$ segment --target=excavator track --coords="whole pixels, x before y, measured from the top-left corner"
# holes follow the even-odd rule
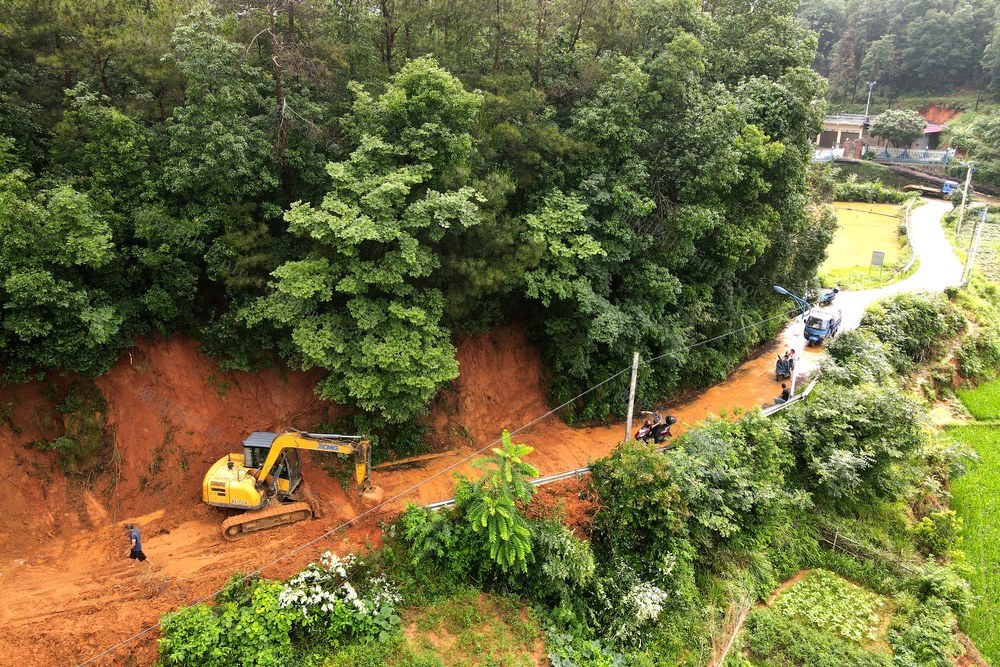
[[[314,512],[307,502],[294,502],[292,503],[278,504],[259,510],[251,511],[228,518],[222,523],[222,536],[228,540],[235,540],[249,533],[312,518]]]

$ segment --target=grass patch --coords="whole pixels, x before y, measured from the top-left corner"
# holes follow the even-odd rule
[[[445,599],[404,613],[404,633],[387,643],[352,645],[339,651],[324,662],[324,667],[345,667],[385,665],[389,667],[530,667],[547,663],[544,643],[539,625],[518,600],[492,596],[471,589],[459,592]]]
[[[1000,377],[990,382],[981,384],[975,389],[964,389],[957,392],[959,398],[972,415],[978,420],[1000,420]]]
[[[952,506],[965,523],[964,546],[968,561],[975,571],[970,580],[977,599],[976,604],[961,620],[962,628],[972,639],[989,662],[1000,665],[1000,438],[996,426],[986,425],[952,427],[948,432],[951,436],[972,446],[981,458],[971,471],[954,482],[952,488],[953,499]]]

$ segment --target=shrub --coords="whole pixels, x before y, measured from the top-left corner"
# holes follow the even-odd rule
[[[603,628],[605,637],[611,640],[617,645],[627,647],[641,646],[649,641],[651,634],[650,628],[664,618],[674,618],[683,614],[684,606],[696,603],[698,593],[694,586],[693,570],[688,559],[666,557],[655,575],[656,581],[650,581],[653,577],[644,577],[621,558],[617,558],[606,564],[601,576],[595,579],[591,596],[589,626],[595,628]]]
[[[312,563],[284,584],[279,595],[279,604],[282,609],[291,609],[302,615],[300,626],[308,636],[322,638],[332,645],[339,643],[344,637],[377,638],[384,640],[398,629],[399,619],[394,610],[402,599],[394,586],[383,577],[376,577],[365,581],[362,565],[353,554],[341,558],[330,552],[324,552],[319,563]]]
[[[189,666],[220,667],[231,664],[231,650],[225,639],[219,616],[208,606],[199,604],[165,616],[162,621],[162,637],[159,641],[159,647],[162,664],[170,666]]]
[[[217,607],[197,605],[164,616],[160,644],[161,661],[165,665],[181,667],[220,667],[232,665],[259,667],[282,667],[291,664],[309,648],[316,645],[326,650],[352,638],[362,641],[385,639],[398,632],[399,620],[394,611],[401,599],[393,585],[381,577],[370,577],[362,563],[352,556],[341,559],[327,551],[318,563],[311,564],[286,583],[233,575],[217,598]]]
[[[894,653],[894,666],[899,667],[952,667],[955,658],[962,654],[962,649],[954,636],[955,619],[947,604],[939,599],[933,598],[919,605],[913,611],[898,614],[890,630],[888,639]]]
[[[471,482],[461,478],[455,492],[456,504],[473,533],[483,533],[490,558],[502,571],[518,570],[526,574],[531,552],[531,532],[528,521],[518,505],[528,502],[536,490],[527,479],[538,475],[538,469],[521,460],[533,451],[531,447],[521,444],[513,444],[509,433],[505,430],[502,435],[502,447],[493,449],[493,456],[475,460],[473,465],[485,471],[479,481]]]
[[[974,333],[964,337],[956,353],[959,365],[959,371],[964,377],[979,381],[992,378],[1000,368],[1000,336],[993,330],[980,329]]]
[[[161,659],[164,665],[183,667],[221,667],[235,664],[259,667],[281,667],[289,663],[293,654],[291,635],[294,624],[303,618],[298,610],[283,607],[278,600],[283,587],[279,581],[253,581],[249,599],[243,604],[227,602],[214,609],[203,605],[196,605],[165,616],[162,625],[163,636],[159,641]]]
[[[876,337],[886,344],[903,358],[911,361],[922,362],[929,360],[939,341],[944,337],[958,333],[964,325],[964,320],[942,296],[923,293],[904,293],[877,302],[868,308],[862,320],[861,326],[872,331]]]
[[[907,193],[885,186],[881,181],[875,180],[864,182],[858,182],[856,174],[851,174],[845,182],[836,184],[834,196],[836,201],[873,203],[900,204],[906,201],[908,197]]]
[[[569,607],[582,598],[578,591],[593,580],[595,573],[595,561],[589,543],[577,538],[562,523],[546,520],[532,524],[532,552],[533,562],[529,574],[527,588],[534,599],[547,602],[551,607]]]
[[[399,520],[402,538],[409,548],[410,559],[416,573],[426,574],[431,567],[457,580],[461,580],[467,577],[472,570],[477,557],[479,540],[475,540],[468,525],[458,521],[458,511],[451,509],[435,511],[410,503]]]
[[[547,650],[547,655],[552,667],[576,667],[580,666],[595,667],[623,667],[627,664],[624,655],[612,649],[598,639],[587,639],[573,633],[561,632],[555,625],[548,625],[545,630],[545,642]]]
[[[868,329],[853,329],[843,333],[825,345],[826,352],[835,363],[827,363],[823,369],[824,381],[851,386],[865,382],[885,382],[893,379],[893,351],[889,348]]]
[[[850,387],[834,386],[821,382],[812,393],[809,401],[797,404],[785,412],[800,477],[807,488],[829,500],[850,501],[897,498],[906,490],[909,481],[905,470],[924,441],[918,404],[892,385],[865,383]]]
[[[402,536],[410,549],[411,561],[414,566],[433,564],[447,575],[460,579],[473,575],[488,578],[507,578],[512,571],[527,573],[532,554],[532,529],[521,508],[531,497],[535,489],[527,479],[538,474],[536,469],[522,460],[533,449],[525,445],[512,444],[509,433],[503,432],[501,448],[494,448],[492,456],[476,460],[473,465],[486,471],[475,483],[460,476],[455,492],[456,506],[454,510],[432,511],[410,504],[401,519]]]
[[[680,437],[673,448],[665,453],[690,513],[689,528],[698,546],[708,548],[741,532],[753,532],[779,521],[790,503],[803,500],[790,493],[785,486],[785,472],[791,468],[794,460],[788,450],[788,435],[781,421],[767,419],[757,410],[734,422],[713,419],[703,422]]]
[[[959,546],[961,542],[961,533],[964,521],[952,510],[941,510],[924,517],[913,526],[914,537],[919,548],[925,553],[943,556],[950,550]]]
[[[957,558],[946,564],[939,564],[933,561],[928,561],[910,583],[914,593],[920,600],[925,601],[935,599],[943,601],[957,614],[962,615],[970,610],[974,602],[974,597],[971,586],[966,577],[968,573],[968,566],[963,565],[961,558]]]
[[[621,444],[611,455],[592,464],[594,486],[601,498],[602,508],[595,517],[594,544],[606,560],[621,558],[634,565],[645,575],[664,569],[664,562],[675,562],[679,554],[686,554],[691,550],[687,540],[686,522],[689,512],[678,484],[671,475],[669,460],[652,446],[633,440]]]

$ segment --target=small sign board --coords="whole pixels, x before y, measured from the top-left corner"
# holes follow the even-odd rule
[[[871,266],[876,267],[882,267],[884,261],[885,253],[884,251],[874,250],[872,253],[871,262]]]

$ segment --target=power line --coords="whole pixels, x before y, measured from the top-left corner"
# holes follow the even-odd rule
[[[366,510],[315,538],[283,554],[242,577],[240,583],[261,573],[266,569],[328,537],[338,531],[360,520],[381,508],[407,495],[424,484],[456,468],[501,442],[503,438],[499,438],[454,463],[417,482],[408,488]],[[631,370],[631,365],[606,378],[565,402],[509,432],[513,436],[575,402],[595,390]],[[746,330],[788,316],[783,314],[756,322],[692,344],[675,351],[657,356],[642,362],[648,364],[680,352],[685,352]],[[77,667],[84,667],[162,626],[162,620],[155,623],[117,643],[83,662],[79,663]],[[225,589],[219,589],[177,610],[178,612],[210,600]]]

